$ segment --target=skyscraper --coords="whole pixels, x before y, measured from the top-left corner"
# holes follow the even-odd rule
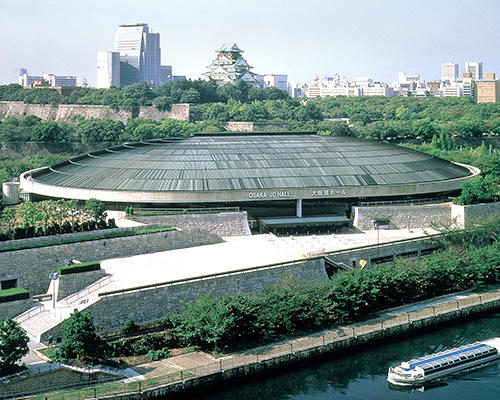
[[[109,88],[112,86],[120,87],[120,53],[116,52],[98,52],[97,61],[97,88]]]
[[[115,37],[115,52],[120,52],[120,74],[121,86],[124,87],[142,81],[150,82],[155,88],[161,84],[161,59],[160,38],[159,33],[150,33],[148,24],[144,23],[139,24],[131,24],[119,25],[117,33]]]
[[[474,81],[483,79],[483,66],[482,62],[466,62],[465,65],[465,71],[471,73],[471,77]]]
[[[441,65],[441,80],[444,82],[448,81],[449,83],[454,82],[458,79],[459,73],[459,65],[451,62],[448,62]]]

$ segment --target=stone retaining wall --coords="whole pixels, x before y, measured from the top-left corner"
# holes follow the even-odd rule
[[[170,226],[185,230],[198,229],[207,230],[221,236],[246,236],[251,235],[246,212],[224,212],[215,214],[195,214],[160,216],[131,217],[132,220],[146,224],[154,224]]]
[[[493,215],[500,213],[500,202],[492,203],[469,205],[464,206],[447,203],[420,205],[398,205],[390,204],[383,206],[371,206],[353,207],[353,226],[363,230],[368,230],[375,229],[374,225],[374,221],[378,219],[386,219],[390,220],[390,229],[415,229],[420,228],[424,229],[434,226],[448,226],[453,223],[456,227],[462,228],[467,224],[481,219],[485,219]]]
[[[89,231],[84,232],[68,233],[60,235],[46,236],[31,238],[6,241],[0,242],[0,249],[18,247],[41,246],[60,243],[61,241],[82,240],[92,240],[107,234],[135,232],[146,229],[154,229],[166,226],[165,225],[159,224],[150,224],[152,225],[144,226],[128,227]]]
[[[97,371],[89,373],[77,371],[72,369],[56,365],[54,369],[37,374],[29,375],[4,383],[0,384],[0,395],[2,398],[23,393],[38,392],[40,388],[44,388],[48,391],[52,388],[57,388],[67,386],[74,386],[79,384],[90,385],[94,382],[103,381],[117,380],[122,378],[122,376],[108,373],[101,371]]]
[[[500,215],[500,202],[496,202],[494,203],[490,203],[470,205],[451,205],[451,217],[456,226],[463,227],[467,224],[472,222],[476,222],[483,219],[486,219],[492,215]]]
[[[32,296],[46,293],[50,284],[49,274],[55,272],[58,266],[64,265],[66,259],[77,260],[82,262],[95,261],[182,248],[218,243],[222,242],[220,236],[201,230],[191,231],[172,231],[110,239],[92,240],[85,242],[59,245],[32,249],[4,252],[0,253],[1,277],[15,276],[18,280],[17,286],[28,290]]]
[[[0,119],[11,117],[23,119],[31,115],[36,116],[44,120],[49,120],[73,122],[79,117],[87,118],[109,119],[126,123],[129,118],[137,117],[158,120],[162,118],[167,118],[181,120],[189,120],[189,104],[173,104],[171,111],[160,111],[155,107],[141,107],[137,112],[122,109],[118,110],[113,110],[110,106],[90,105],[58,105],[58,106],[34,104],[26,104],[20,101],[0,101]]]
[[[313,281],[311,280],[321,281],[327,279],[323,258],[313,258],[307,260],[250,269],[217,275],[191,279],[153,286],[100,295],[100,300],[86,308],[83,312],[90,312],[93,316],[97,332],[98,331],[123,327],[125,322],[130,319],[137,323],[141,323],[161,319],[169,312],[180,312],[181,301],[189,303],[197,299],[199,295],[209,292],[216,296],[239,293],[246,294],[259,294],[264,288],[281,281],[288,276],[292,276],[300,280]],[[62,337],[60,325],[46,332],[41,337],[41,341],[45,342],[49,334],[56,338]]]
[[[353,212],[354,216],[353,225],[359,229],[364,230],[368,230],[375,229],[374,220],[385,219],[390,220],[390,229],[406,229],[429,228],[435,223],[440,223],[449,224],[451,221],[451,203],[444,203],[442,204],[416,205],[406,205],[402,206],[396,205],[379,206],[353,207]]]
[[[33,299],[25,299],[13,301],[2,303],[0,303],[0,321],[4,321],[8,317],[12,318],[28,310],[34,306]]]
[[[82,290],[106,276],[106,272],[102,270],[83,272],[59,276],[58,283],[57,297],[57,301]]]

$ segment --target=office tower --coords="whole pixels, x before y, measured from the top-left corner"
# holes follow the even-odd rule
[[[447,62],[447,63],[441,65],[441,80],[444,82],[454,82],[458,79],[459,69],[459,65],[451,62]]]
[[[483,79],[483,66],[482,62],[466,62],[465,65],[465,71],[471,73],[471,77],[474,81],[479,80]]]
[[[112,86],[120,87],[120,52],[98,52],[97,59],[97,88],[109,88]]]
[[[155,88],[161,84],[161,54],[159,33],[150,33],[148,24],[142,23],[140,24],[131,24],[119,25],[117,33],[115,37],[115,52],[120,52],[120,72],[121,86],[124,87],[142,81],[150,82]]]
[[[497,80],[494,73],[487,73],[485,79],[481,80],[475,81],[475,97],[477,103],[496,102],[500,102],[500,80]]]

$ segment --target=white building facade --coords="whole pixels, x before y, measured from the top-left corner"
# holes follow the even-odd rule
[[[475,81],[483,79],[483,63],[481,62],[466,62],[465,65],[465,71],[471,73],[471,78]]]
[[[120,52],[98,52],[97,57],[97,88],[109,88],[112,86],[120,87]]]
[[[443,82],[447,82],[451,83],[455,82],[458,78],[459,74],[459,65],[452,62],[448,62],[441,65],[441,79]]]

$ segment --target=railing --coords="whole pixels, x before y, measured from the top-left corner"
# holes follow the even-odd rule
[[[449,197],[443,197],[431,198],[420,199],[404,200],[385,201],[371,202],[359,202],[360,206],[369,206],[390,205],[395,205],[399,204],[406,205],[417,205],[426,204],[441,203],[444,201],[450,201]]]
[[[87,296],[91,293],[96,291],[104,286],[108,285],[111,281],[112,276],[108,276],[102,278],[94,283],[95,284],[90,285],[84,289],[65,298],[61,300],[61,304],[62,303],[69,306],[80,299]]]
[[[227,212],[239,212],[241,208],[237,207],[224,207],[202,208],[138,208],[134,207],[132,212],[155,212],[168,213],[173,215],[182,214],[210,213]]]
[[[14,318],[13,319],[19,324],[40,313],[44,311],[45,309],[44,305],[43,304],[39,304],[21,314]]]
[[[409,324],[449,313],[467,309],[472,307],[497,301],[500,303],[500,290],[490,292],[470,295],[449,301],[443,300],[436,300],[433,305],[427,306],[409,311],[404,311],[404,307],[383,312],[375,319],[347,326],[341,326],[334,329],[284,342],[254,349],[242,354],[235,355],[193,368],[179,371],[169,375],[155,377],[140,381],[131,382],[126,380],[85,389],[78,393],[80,399],[88,399],[102,396],[129,393],[139,393],[147,389],[156,388],[170,384],[183,382],[200,377],[246,366],[254,365],[284,356],[291,355],[304,351],[318,349],[325,346],[351,339],[358,339],[363,336]],[[50,388],[50,390],[61,390],[68,389],[67,387]],[[17,397],[28,396],[28,394],[18,394]],[[419,305],[413,305],[405,308],[416,307]],[[70,388],[75,390],[77,386]]]

